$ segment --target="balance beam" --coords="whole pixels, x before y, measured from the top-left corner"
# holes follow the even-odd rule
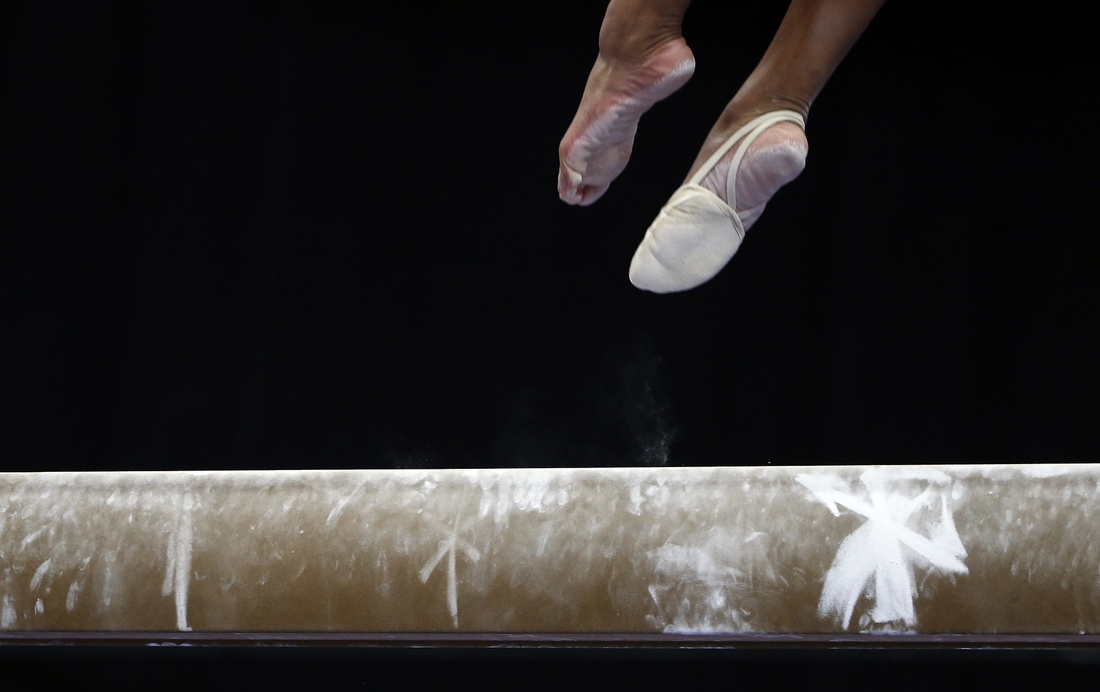
[[[1100,464],[1031,465],[278,471],[0,474],[0,643],[55,641],[263,643],[457,644],[844,645],[1097,645],[1100,633]]]

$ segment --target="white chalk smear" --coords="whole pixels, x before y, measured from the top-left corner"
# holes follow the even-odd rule
[[[20,545],[20,550],[24,549],[33,541],[46,531],[47,527],[43,527],[25,536]]]
[[[9,596],[5,594],[3,601],[2,609],[0,609],[0,627],[7,629],[11,627],[16,621],[16,612]]]
[[[326,526],[332,526],[336,521],[350,501],[355,496],[366,486],[366,479],[363,479],[353,488],[351,492],[345,495],[333,508],[330,512],[326,520]]]
[[[69,587],[66,598],[66,611],[70,613],[74,611],[76,607],[78,599],[78,595],[81,589],[81,585],[79,581],[74,580]]]
[[[1033,478],[1050,478],[1069,474],[1075,470],[1074,466],[1067,464],[1033,464],[1025,466],[1021,472],[1026,476]]]
[[[656,581],[647,588],[657,610],[646,617],[649,623],[667,633],[721,633],[749,631],[751,626],[742,607],[746,595],[753,591],[753,571],[759,569],[768,581],[778,580],[765,555],[756,546],[765,542],[766,534],[752,531],[747,538],[741,532],[715,527],[685,544],[671,539],[649,555],[655,560]]]
[[[440,561],[445,557],[447,558],[447,583],[446,592],[448,611],[457,629],[458,623],[457,586],[456,553],[460,550],[465,554],[467,558],[476,563],[480,560],[481,554],[471,543],[457,536],[463,524],[457,517],[453,523],[452,527],[444,527],[449,533],[448,537],[440,541],[438,550],[419,572],[420,581],[425,584]]]
[[[104,560],[104,571],[102,596],[103,607],[110,607],[112,600],[112,589],[113,585],[115,553],[114,551],[109,551]]]
[[[382,573],[382,578],[376,587],[376,591],[383,597],[388,597],[391,589],[391,581],[388,569],[388,560],[385,550],[381,548],[376,564]]]
[[[928,538],[905,525],[917,510],[934,502],[934,485],[951,482],[948,477],[928,477],[929,486],[914,498],[886,489],[892,480],[915,481],[912,476],[896,479],[885,469],[872,469],[860,477],[871,502],[856,496],[840,478],[831,474],[801,474],[795,478],[839,517],[839,504],[867,518],[862,526],[843,540],[826,575],[818,611],[823,618],[838,618],[846,630],[858,600],[866,591],[875,600],[869,618],[876,623],[902,622],[911,627],[915,625],[913,568],[917,556],[927,561],[932,568],[953,574],[966,574],[968,569],[962,560],[967,554],[957,531],[944,493],[939,493],[941,515],[931,523]],[[916,555],[902,551],[902,544],[911,549]]]
[[[162,586],[162,596],[174,595],[177,628],[181,631],[192,631],[187,624],[187,604],[191,571],[193,536],[191,519],[192,497],[190,493],[186,493],[180,500],[175,523],[169,534],[167,544],[165,577]]]
[[[35,590],[39,588],[45,576],[49,571],[51,563],[51,559],[47,559],[41,563],[33,574],[29,586],[31,590]]]

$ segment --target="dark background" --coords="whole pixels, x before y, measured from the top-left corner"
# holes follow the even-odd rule
[[[924,692],[1093,689],[1100,660],[1095,651],[972,651],[957,652],[883,651],[636,651],[413,651],[210,648],[178,649],[150,648],[111,649],[108,657],[100,650],[78,649],[61,652],[43,647],[29,652],[0,647],[0,690],[18,692],[49,690],[92,692],[194,692],[198,690],[282,690],[372,692],[444,691],[472,689],[534,692],[648,690],[695,692],[705,690],[778,690],[796,692],[823,692],[859,689],[920,690]]]
[[[1016,12],[982,3],[889,2],[814,106],[808,128],[811,150],[807,172],[775,198],[731,264],[714,281],[687,293],[661,297],[635,290],[625,278],[631,255],[652,217],[681,181],[711,124],[766,48],[784,4],[698,0],[684,24],[699,65],[689,86],[644,117],[631,166],[596,206],[571,209],[555,197],[556,145],[572,117],[593,59],[604,3],[586,0],[419,3],[50,3],[0,3],[0,279],[4,287],[0,470],[906,463],[1098,461],[1100,306],[1096,35],[1083,15],[1054,4]],[[274,666],[228,653],[215,670],[360,670],[317,656]],[[866,663],[821,659],[803,681],[848,674]],[[140,670],[183,670],[187,658],[149,659]],[[649,669],[602,660],[614,676]],[[907,674],[949,669],[908,663]],[[486,658],[452,664],[487,671]],[[667,659],[664,670],[686,671],[690,664]]]
[[[734,260],[717,279],[694,291],[663,297],[635,290],[625,278],[631,255],[652,217],[680,182],[714,119],[763,52],[785,9],[782,3],[697,2],[684,26],[699,63],[692,83],[643,118],[634,159],[606,197],[591,208],[570,208],[555,197],[556,145],[572,117],[595,53],[602,1],[407,3],[223,3],[216,10],[182,3],[4,3],[0,144],[5,314],[3,469],[141,469],[512,466],[1091,461],[1099,459],[1100,378],[1096,364],[1100,299],[1095,37],[1080,16],[956,9],[966,4],[889,2],[812,108],[808,171],[776,197]]]

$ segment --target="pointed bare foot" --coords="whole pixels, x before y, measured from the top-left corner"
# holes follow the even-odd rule
[[[559,146],[558,188],[560,199],[572,205],[589,206],[604,194],[613,180],[623,171],[629,159],[639,120],[653,105],[681,88],[692,76],[695,64],[693,55],[682,37],[675,37],[657,47],[647,55],[636,60],[608,59],[601,54],[591,72],[577,114]]]

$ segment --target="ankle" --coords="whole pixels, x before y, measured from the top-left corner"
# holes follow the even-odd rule
[[[803,120],[810,118],[810,107],[814,97],[800,94],[798,89],[770,89],[741,87],[724,111],[723,116],[729,113],[750,120],[765,113],[780,110],[792,110],[801,115]]]
[[[643,12],[620,17],[610,8],[601,28],[599,39],[600,57],[610,64],[638,67],[642,66],[671,44],[679,43],[687,47],[682,35],[679,17],[666,17]]]
[[[781,110],[791,110],[802,116],[803,120],[807,120],[811,104],[810,100],[798,96],[784,95],[773,93],[757,94],[753,93],[745,94],[739,93],[726,107],[720,117],[717,126],[726,129],[734,130],[752,119],[764,114]]]

